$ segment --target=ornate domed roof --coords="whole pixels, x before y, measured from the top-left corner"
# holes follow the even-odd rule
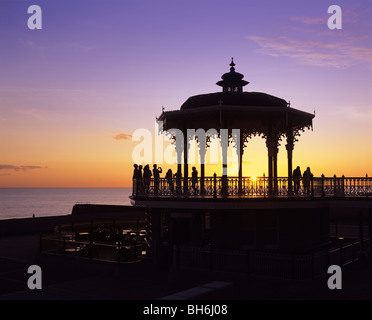
[[[222,80],[216,83],[216,84],[224,88],[222,92],[211,93],[192,96],[185,101],[181,107],[181,110],[220,105],[236,105],[243,106],[282,107],[287,107],[287,102],[285,100],[265,93],[257,92],[243,92],[242,88],[250,82],[243,80],[244,75],[235,71],[235,64],[232,59],[230,71],[222,75]]]
[[[286,100],[265,93],[257,92],[241,92],[232,94],[224,92],[219,92],[215,93],[212,93],[193,96],[189,98],[185,101],[181,107],[181,110],[204,107],[220,105],[229,105],[250,106],[273,107],[285,107],[288,105]]]

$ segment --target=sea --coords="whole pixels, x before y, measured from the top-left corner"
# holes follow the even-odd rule
[[[74,204],[99,204],[122,205],[130,205],[130,201],[129,197],[133,188],[0,188],[0,219],[25,218],[29,218],[35,215],[34,217],[55,216],[71,214]]]

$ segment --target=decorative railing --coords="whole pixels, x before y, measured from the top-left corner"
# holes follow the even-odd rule
[[[85,239],[77,239],[71,236],[65,236],[61,237],[57,235],[40,235],[40,252],[54,254],[66,255],[94,260],[124,263],[136,263],[144,259],[145,255],[143,249],[143,244],[139,242],[128,244],[119,241],[115,243],[102,243],[93,241],[89,238]]]
[[[368,177],[326,177],[324,176],[311,178],[309,184],[305,184],[302,180],[297,188],[293,178],[290,186],[288,177],[271,178],[265,177],[244,177],[240,179],[237,177],[217,177],[215,174],[213,177],[180,179],[174,178],[133,179],[133,196],[156,197],[243,197],[295,196],[300,197],[321,197],[372,196],[372,178]]]
[[[214,271],[233,272],[289,279],[302,280],[318,278],[327,275],[329,265],[338,265],[343,267],[362,259],[370,250],[370,240],[367,238],[363,239],[352,239],[335,241],[324,247],[310,252],[299,254],[288,254],[251,250],[221,249],[210,246],[201,247],[185,245],[174,247],[175,263],[178,268],[195,268]]]

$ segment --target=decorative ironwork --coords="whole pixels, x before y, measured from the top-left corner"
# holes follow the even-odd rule
[[[301,135],[301,133],[305,132],[305,128],[306,129],[310,130],[312,126],[310,125],[306,125],[308,126],[298,128],[294,128],[293,131],[293,143],[298,142],[297,136],[298,137],[302,136]]]
[[[133,196],[144,197],[183,197],[187,196],[192,197],[241,197],[245,198],[254,197],[328,197],[350,197],[361,196],[372,197],[372,178],[366,177],[315,177],[311,178],[311,184],[310,189],[306,189],[303,185],[294,195],[289,195],[288,186],[289,179],[286,177],[277,177],[277,187],[274,194],[269,194],[269,177],[243,177],[241,189],[239,187],[239,177],[227,177],[227,192],[223,192],[223,177],[206,177],[203,179],[204,185],[204,193],[201,195],[201,190],[202,178],[187,178],[187,188],[184,187],[185,179],[168,178],[148,179],[147,184],[142,181],[133,180]],[[144,191],[143,185],[150,185]]]

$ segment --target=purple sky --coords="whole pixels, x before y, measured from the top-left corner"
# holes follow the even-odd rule
[[[221,91],[215,84],[227,70],[232,56],[237,69],[250,83],[244,90],[265,92],[291,101],[293,107],[309,112],[316,110],[313,132],[305,133],[296,147],[298,155],[297,161],[305,166],[310,156],[317,175],[326,174],[364,175],[368,172],[372,175],[371,127],[372,117],[372,0],[326,2],[322,0],[310,1],[224,1],[216,0],[192,1],[63,0],[43,1],[1,0],[0,5],[0,134],[0,168],[23,167],[49,168],[38,173],[44,176],[41,185],[46,185],[60,176],[51,171],[79,170],[78,162],[85,163],[88,159],[97,158],[97,165],[90,168],[95,172],[112,161],[129,164],[133,143],[126,139],[118,141],[112,138],[117,134],[130,134],[137,128],[153,129],[155,117],[159,115],[163,106],[168,110],[178,109],[188,97],[196,94]],[[1,169],[2,186],[31,185],[23,170]],[[342,30],[331,30],[327,28],[328,6],[336,4],[342,8]],[[27,9],[30,4],[38,4],[42,10],[42,30],[29,30]],[[94,182],[98,187],[104,180],[104,174]],[[69,180],[73,185],[85,183]],[[340,168],[332,167],[336,161]],[[60,184],[68,185],[67,180]]]

